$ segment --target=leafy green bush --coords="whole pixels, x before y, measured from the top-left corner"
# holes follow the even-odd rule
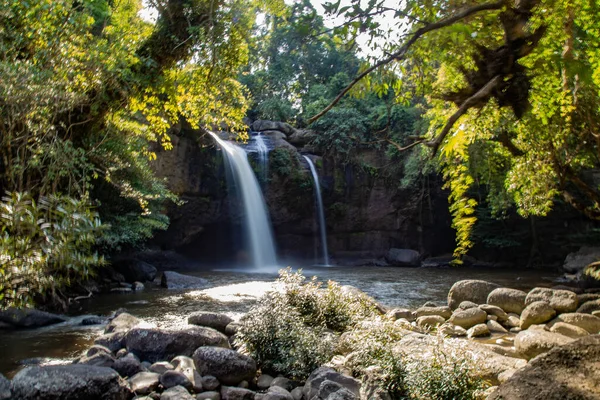
[[[409,379],[407,381],[411,398],[419,400],[444,400],[448,399],[461,400],[481,399],[483,390],[490,385],[476,375],[477,366],[471,355],[462,347],[455,344],[449,345],[440,334],[437,338],[436,344],[430,348],[432,352],[413,356],[407,367]]]
[[[0,203],[0,308],[28,306],[37,298],[49,295],[55,297],[60,289],[78,280],[84,279],[91,275],[95,266],[103,264],[104,260],[92,250],[103,227],[96,214],[85,200],[77,200],[64,196],[43,197],[36,203],[28,194],[16,193],[8,193]]]
[[[308,281],[300,272],[293,273],[289,269],[280,271],[280,277],[277,283],[278,290],[265,294],[241,321],[242,325],[236,337],[236,344],[255,359],[263,370],[301,379],[305,378],[315,369],[330,360],[334,353],[336,338],[333,332],[341,332],[351,327],[365,317],[374,315],[376,311],[373,302],[364,294],[346,290],[333,282],[329,282],[326,288],[314,278]]]

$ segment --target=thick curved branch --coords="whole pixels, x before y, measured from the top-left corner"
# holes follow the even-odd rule
[[[502,76],[498,75],[492,79],[476,93],[465,101],[460,107],[448,120],[441,132],[433,140],[424,143],[433,149],[432,155],[434,155],[445,138],[458,119],[471,108],[480,105],[491,97],[493,90],[499,85],[502,80]]]
[[[329,105],[316,115],[310,118],[307,122],[310,124],[318,120],[334,107],[357,83],[369,74],[380,67],[386,65],[395,60],[402,59],[408,50],[420,37],[429,32],[437,30],[451,25],[457,22],[481,11],[498,10],[505,6],[505,1],[481,4],[476,6],[470,7],[450,17],[448,17],[437,22],[429,24],[415,31],[408,41],[395,52],[388,57],[379,61],[355,77],[352,82],[343,89]]]

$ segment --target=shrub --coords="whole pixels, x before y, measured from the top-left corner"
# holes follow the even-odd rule
[[[477,366],[471,354],[456,342],[449,345],[440,334],[436,339],[435,345],[429,347],[430,352],[414,355],[408,360],[407,368],[408,372],[408,389],[413,399],[422,400],[444,400],[448,399],[461,400],[482,399],[482,391],[490,385],[476,375]]]
[[[280,277],[277,282],[277,291],[272,291],[263,296],[241,321],[241,326],[236,338],[236,345],[254,358],[263,370],[276,373],[299,379],[306,378],[312,371],[330,360],[334,353],[337,336],[332,332],[341,332],[350,328],[364,318],[376,314],[374,302],[364,294],[346,290],[333,282],[329,282],[326,288],[314,278],[307,281],[301,272],[293,273],[289,269],[280,271]]]
[[[41,197],[37,203],[28,194],[8,193],[0,203],[0,309],[14,306],[20,307],[32,304],[35,298],[50,295],[56,298],[58,291],[76,281],[85,279],[92,273],[94,267],[104,263],[104,259],[92,251],[99,234],[103,227],[96,214],[85,200],[78,200],[64,196]]]

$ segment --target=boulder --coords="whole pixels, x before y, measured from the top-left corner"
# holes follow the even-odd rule
[[[116,361],[112,354],[103,352],[99,352],[89,356],[84,356],[79,359],[78,363],[83,365],[96,366],[100,367],[113,368]]]
[[[23,309],[9,308],[0,312],[0,321],[18,328],[32,329],[64,322],[68,319],[59,315],[58,315],[34,309]]]
[[[310,143],[317,136],[315,132],[311,130],[307,129],[300,129],[302,130],[297,130],[291,134],[288,138],[288,142],[296,146],[304,146]]]
[[[88,357],[90,357],[98,353],[104,353],[108,354],[112,356],[112,351],[106,347],[105,346],[94,344],[96,345],[94,345],[88,349],[85,355]]]
[[[174,358],[173,358],[170,363],[174,368],[178,370],[195,369],[195,365],[193,360],[191,357],[187,356],[178,356]]]
[[[588,301],[580,306],[579,307],[576,311],[578,313],[587,313],[591,314],[592,312],[600,310],[600,299],[598,300],[594,300]]]
[[[107,348],[112,352],[116,352],[121,349],[125,345],[123,344],[126,332],[116,332],[114,333],[106,334],[99,337],[94,340],[94,344],[101,345]]]
[[[565,259],[563,266],[563,270],[569,273],[577,273],[581,271],[588,265],[599,260],[600,258],[600,248],[596,247],[589,247],[585,246],[580,248],[577,252],[569,253]]]
[[[420,266],[420,261],[421,255],[417,251],[409,249],[405,249],[392,248],[388,252],[385,257],[387,262],[392,265],[399,266],[416,267]]]
[[[295,387],[294,382],[287,378],[283,377],[276,377],[271,383],[270,387],[276,387],[274,386],[280,387],[288,391],[290,391]]]
[[[333,369],[328,367],[320,367],[311,373],[306,382],[303,389],[303,394],[305,399],[311,399],[316,396],[322,383],[325,381],[331,381],[339,384],[352,393],[358,398],[360,395],[361,382],[351,377],[339,373]]]
[[[193,276],[180,274],[176,272],[170,271],[164,271],[161,280],[161,286],[170,289],[201,289],[206,288],[209,284],[207,280],[202,278]]]
[[[450,318],[452,314],[452,310],[446,306],[442,306],[438,307],[421,307],[416,310],[415,313],[417,317],[428,316],[440,316],[446,319]]]
[[[265,390],[269,388],[271,384],[274,379],[273,377],[267,374],[262,374],[258,377],[257,382],[257,387],[261,390]]]
[[[201,381],[203,388],[210,391],[212,390],[216,390],[220,385],[220,384],[219,380],[215,377],[211,375],[204,375],[206,376],[202,376]]]
[[[444,318],[438,315],[426,315],[428,316],[424,316],[417,318],[416,322],[419,327],[424,328],[433,328],[438,326],[444,323],[445,322]]]
[[[192,389],[192,383],[185,374],[179,371],[173,370],[169,370],[171,371],[167,371],[160,376],[160,382],[163,387],[168,388],[177,386],[181,386],[187,389]]]
[[[222,400],[255,400],[255,392],[247,389],[235,387],[222,386],[220,394]]]
[[[513,374],[509,379],[498,387],[487,399],[492,400],[590,400],[600,398],[597,385],[600,380],[600,335],[595,335],[583,338],[553,349],[546,353],[530,361],[529,365]]]
[[[124,400],[132,397],[129,389],[120,378],[117,372],[109,368],[76,364],[65,365],[47,366],[42,367],[36,366],[23,369],[13,378],[11,386],[13,398],[21,400],[43,400],[47,399],[76,400],[90,400],[94,399],[103,400]]]
[[[475,303],[470,301],[462,301],[457,308],[463,310],[467,309],[472,308],[478,307],[478,304]]]
[[[491,316],[495,316],[497,321],[503,323],[501,322],[506,322],[508,319],[508,314],[501,308],[497,306],[486,304],[481,304],[483,305],[479,305],[479,308],[486,312],[487,314]]]
[[[224,333],[226,333],[226,328],[229,324],[233,322],[233,319],[228,316],[224,314],[211,312],[206,312],[202,311],[200,312],[196,312],[192,314],[188,317],[188,324],[203,326],[212,328]]]
[[[509,313],[511,314],[508,314],[508,319],[502,324],[505,326],[509,328],[518,328],[520,325],[520,319],[519,315],[513,313]]]
[[[135,375],[138,373],[144,371],[139,360],[136,356],[130,353],[125,356],[116,360],[112,368],[116,371],[123,377],[130,377]]]
[[[196,400],[188,391],[188,390],[181,386],[174,386],[164,391],[160,396],[160,400]]]
[[[229,343],[227,337],[221,333],[211,328],[201,327],[194,327],[180,330],[170,330],[154,329],[134,328],[127,333],[124,339],[124,343],[128,351],[134,354],[144,361],[155,362],[173,358],[179,355],[191,356],[196,349],[201,346],[217,346],[229,348]]]
[[[164,361],[154,362],[149,368],[149,371],[155,373],[162,374],[167,371],[172,370],[176,369],[175,368],[171,363]]]
[[[477,324],[485,323],[487,319],[487,315],[486,312],[478,308],[472,308],[464,310],[456,309],[450,318],[449,322],[455,325],[461,326],[463,328],[468,329]]]
[[[288,124],[284,122],[264,120],[257,120],[252,124],[251,129],[256,132],[271,131],[279,131],[284,133],[287,135],[291,135],[296,131],[293,127]]]
[[[486,300],[487,304],[498,306],[507,313],[511,313],[520,314],[525,307],[525,301],[528,294],[520,290],[505,288],[497,288],[490,292]]]
[[[416,317],[415,313],[409,309],[401,308],[397,308],[391,310],[386,313],[386,316],[390,319],[397,320],[401,318],[403,318],[409,321],[410,322],[415,321]]]
[[[577,326],[569,324],[562,322],[556,322],[550,329],[550,331],[564,335],[568,337],[576,339],[581,337],[588,336],[589,332]]]
[[[9,400],[11,399],[11,395],[10,382],[4,375],[0,374],[0,400]]]
[[[132,259],[122,259],[113,262],[112,264],[113,268],[125,278],[126,282],[133,283],[137,281],[141,282],[152,281],[154,280],[157,274],[157,269],[152,265],[143,261]]]
[[[144,395],[149,394],[154,391],[158,388],[160,375],[158,373],[150,372],[140,372],[127,379],[131,389],[134,393]]]
[[[196,395],[196,400],[221,400],[221,397],[219,392],[213,391],[207,391]]]
[[[141,323],[143,321],[128,313],[125,312],[118,315],[110,321],[110,322],[106,327],[104,332],[107,333],[126,332]]]
[[[552,319],[556,314],[555,309],[550,306],[551,305],[544,301],[535,301],[526,306],[521,315],[520,320],[520,328],[523,330],[528,328],[532,325],[542,324]]]
[[[503,333],[508,333],[508,331],[501,325],[497,322],[493,320],[489,320],[486,324],[490,332]]]
[[[278,386],[273,386],[268,389],[268,391],[264,399],[265,400],[294,400],[294,399],[290,392],[282,387]]]
[[[486,302],[490,292],[499,287],[498,285],[490,282],[479,280],[463,280],[455,283],[451,288],[448,294],[448,306],[454,310],[465,300],[475,302],[473,303],[481,304]]]
[[[530,359],[548,351],[557,346],[561,346],[572,341],[573,339],[558,333],[554,333],[539,329],[530,329],[519,332],[515,338],[515,345],[516,351],[524,356],[525,358]]]
[[[202,375],[211,375],[217,378],[223,385],[236,385],[245,380],[251,381],[255,376],[257,369],[255,361],[249,357],[232,350],[220,347],[206,346],[198,348],[194,353],[193,357],[198,373]]]
[[[558,322],[564,322],[573,325],[577,326],[587,331],[591,334],[595,334],[600,333],[600,318],[593,315],[580,313],[566,313],[559,315],[554,319],[547,324],[550,329],[553,325]]]
[[[444,335],[448,336],[459,337],[466,336],[467,334],[467,330],[459,326],[454,325],[450,323],[446,323],[441,326],[438,327],[438,332],[443,334]]]
[[[490,335],[490,331],[487,325],[483,323],[480,323],[468,329],[467,334],[468,338],[479,337],[488,336]]]
[[[295,400],[302,400],[303,396],[302,389],[304,388],[300,387],[296,387],[298,388],[294,388],[291,392],[292,396],[294,399]]]
[[[563,313],[574,312],[578,306],[578,302],[577,295],[573,292],[566,290],[556,290],[545,288],[533,288],[528,294],[524,303],[527,305],[537,301],[545,301],[558,313]]]
[[[236,334],[241,326],[242,325],[238,322],[230,322],[225,328],[225,329],[224,333],[228,336],[232,336]]]
[[[577,294],[578,302],[580,306],[587,302],[595,300],[600,300],[600,293],[585,293],[581,294]]]

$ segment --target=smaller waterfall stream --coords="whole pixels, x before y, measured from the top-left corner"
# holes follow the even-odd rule
[[[325,219],[319,179],[315,166],[311,159],[307,156],[303,156],[307,161],[312,174],[315,191],[315,196],[318,208],[319,228],[320,230],[321,244],[323,255],[323,261],[325,266],[329,266],[330,264],[328,249],[326,232]]]
[[[255,136],[254,136],[256,144],[256,148],[258,153],[258,157],[261,179],[261,183],[264,185],[266,182],[268,175],[268,154],[269,150],[266,144],[262,135],[259,133]]]
[[[256,177],[248,161],[247,154],[242,148],[219,138],[215,133],[209,132],[221,148],[237,189],[243,202],[244,212],[244,223],[250,247],[252,263],[257,270],[273,270],[278,268],[273,237],[265,203]]]

